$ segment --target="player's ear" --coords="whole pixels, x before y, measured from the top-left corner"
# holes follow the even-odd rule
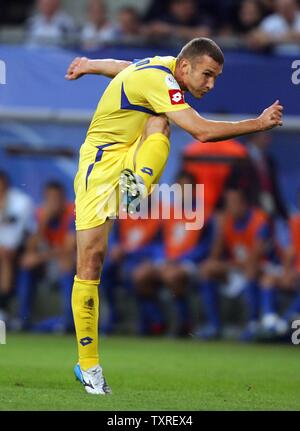
[[[181,58],[179,62],[179,67],[182,72],[186,73],[188,70],[190,65],[190,61],[189,60],[185,58]]]

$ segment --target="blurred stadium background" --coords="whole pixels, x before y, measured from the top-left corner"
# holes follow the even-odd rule
[[[225,51],[225,69],[213,92],[200,101],[187,97],[188,101],[202,114],[215,119],[237,119],[256,115],[278,98],[285,107],[284,125],[280,130],[222,144],[202,145],[177,128],[172,127],[171,154],[162,181],[170,184],[179,179],[184,182],[196,181],[205,185],[206,229],[190,244],[185,242],[177,225],[173,230],[160,223],[151,227],[151,235],[145,235],[149,227],[136,224],[123,226],[117,221],[102,283],[100,331],[106,334],[135,334],[161,336],[194,336],[198,338],[277,339],[288,334],[289,321],[300,313],[299,277],[295,267],[300,255],[298,224],[292,229],[291,219],[299,212],[300,117],[299,112],[299,92],[294,61],[300,58],[300,9],[296,0],[117,0],[112,1],[86,0],[12,0],[3,4],[0,20],[0,58],[6,64],[6,85],[0,85],[0,316],[10,331],[58,332],[73,331],[69,300],[75,261],[73,210],[73,179],[77,169],[78,153],[95,107],[108,82],[104,77],[86,77],[73,84],[64,80],[66,68],[75,56],[134,60],[156,55],[176,55],[183,43],[196,36],[208,36],[216,40]],[[264,266],[259,275],[249,276],[250,245],[238,272],[234,271],[227,286],[220,286],[210,272],[201,275],[199,269],[209,256],[214,244],[216,219],[227,211],[234,200],[248,214],[259,206],[267,215],[264,234],[258,232],[256,237],[265,242]],[[292,273],[286,285],[275,278],[284,273],[285,263]],[[169,264],[169,278],[152,269]],[[238,189],[245,192],[237,196],[229,195]],[[221,255],[220,262],[229,262]]]

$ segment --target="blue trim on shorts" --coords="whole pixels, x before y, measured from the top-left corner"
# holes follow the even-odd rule
[[[106,144],[99,146],[97,146],[98,150],[96,154],[95,161],[91,164],[88,167],[86,175],[86,191],[87,189],[88,183],[88,179],[92,171],[94,166],[97,162],[101,161],[104,151],[103,149],[107,147],[116,144],[114,143],[109,143],[111,144]]]

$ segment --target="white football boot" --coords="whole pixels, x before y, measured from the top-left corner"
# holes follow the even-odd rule
[[[142,178],[129,169],[124,169],[121,173],[119,181],[120,190],[121,194],[121,211],[126,212],[130,214],[134,214],[140,211],[140,201],[147,196],[147,189]]]
[[[76,379],[80,381],[84,385],[85,389],[89,394],[104,395],[113,393],[111,389],[106,382],[101,366],[97,365],[85,371],[81,369],[78,363],[74,368],[74,372]]]

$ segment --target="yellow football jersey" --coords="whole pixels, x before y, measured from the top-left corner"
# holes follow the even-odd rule
[[[158,56],[142,60],[132,64],[117,75],[110,83],[101,98],[87,133],[87,143],[96,146],[107,143],[106,152],[123,149],[132,145],[142,133],[147,118],[151,115],[159,114],[186,109],[190,107],[184,100],[184,95],[174,77],[176,58],[170,56],[164,57]]]

